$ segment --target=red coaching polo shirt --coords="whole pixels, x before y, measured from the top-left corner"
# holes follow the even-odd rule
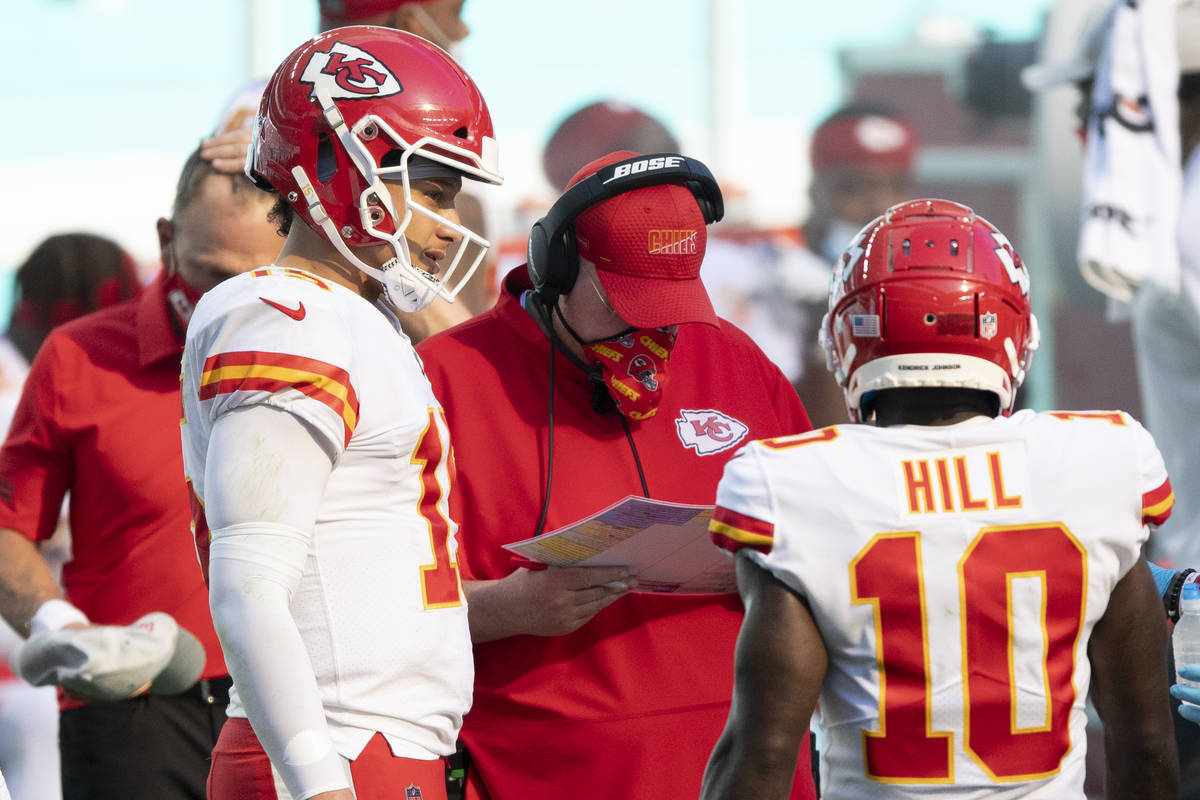
[[[493,799],[568,795],[579,800],[634,797],[697,797],[704,767],[728,714],[733,682],[733,652],[743,613],[737,594],[681,596],[635,592],[613,603],[572,634],[552,637],[520,636],[475,645],[475,700],[461,731],[481,780]],[[452,516],[460,523],[459,563],[464,578],[499,579],[515,569],[503,545],[535,534],[548,468],[555,473],[544,530],[560,528],[629,495],[643,494],[635,457],[616,411],[598,415],[591,406],[592,385],[582,371],[556,352],[553,454],[548,439],[549,341],[518,302],[529,283],[523,266],[508,275],[497,307],[418,345],[428,377],[447,415],[457,466],[451,501]],[[629,427],[652,498],[690,504],[712,504],[725,462],[750,440],[812,429],[793,387],[744,333],[724,321],[720,328],[699,324],[681,326],[670,360],[669,380],[655,417]],[[806,739],[794,798],[813,798]],[[472,784],[467,798],[484,795]]]
[[[205,679],[228,674],[209,614],[207,594],[190,533],[190,506],[183,471],[179,425],[181,407],[179,378],[183,340],[173,327],[161,274],[138,298],[79,318],[54,330],[42,345],[30,369],[7,440],[0,451],[0,527],[13,529],[38,542],[53,534],[65,494],[70,493],[69,512],[73,557],[64,567],[62,578],[67,599],[97,623],[127,624],[152,611],[165,611],[198,637],[206,649]]]

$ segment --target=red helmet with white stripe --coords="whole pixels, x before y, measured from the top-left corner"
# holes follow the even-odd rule
[[[354,265],[381,281],[393,306],[417,311],[438,295],[451,301],[483,258],[490,244],[477,234],[411,200],[410,179],[453,173],[499,185],[498,154],[488,107],[472,79],[446,52],[415,34],[383,27],[350,26],[323,33],[293,51],[270,77],[260,105],[245,172],[257,183],[267,182],[288,200],[300,216]],[[429,216],[464,236],[452,262],[434,275],[412,264],[403,233],[415,213]],[[396,256],[378,270],[357,259],[350,248],[391,244]],[[396,208],[383,181],[402,183],[406,207]],[[476,254],[464,271],[455,273],[469,249]]]
[[[947,200],[923,199],[897,204],[862,229],[843,254],[831,279],[829,306],[819,331],[829,367],[843,389],[851,418],[860,422],[874,392],[886,388],[931,386],[981,389],[997,395],[1003,413],[1010,413],[1039,341],[1038,326],[1031,309],[1029,272],[1003,233],[968,207]]]

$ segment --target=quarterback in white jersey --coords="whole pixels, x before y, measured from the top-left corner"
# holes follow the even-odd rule
[[[292,588],[291,611],[312,668],[336,750],[353,758],[376,730],[382,732],[394,752],[425,759],[452,752],[461,718],[468,708],[473,675],[465,605],[461,599],[446,492],[450,481],[449,439],[443,413],[407,340],[396,334],[398,323],[352,291],[299,270],[271,266],[229,279],[211,290],[192,317],[184,363],[184,423],[182,427],[186,469],[196,497],[208,499],[203,510],[211,531],[196,529],[204,567],[226,557],[225,541],[255,520],[239,519],[239,511],[251,502],[274,513],[255,527],[277,530],[281,547],[304,547]],[[270,431],[293,432],[281,454],[296,461],[323,460],[329,469],[290,472],[298,481],[278,497],[259,495],[270,487],[273,471],[289,467],[264,460],[254,440]],[[239,685],[235,683],[229,715],[246,716]],[[213,429],[228,420],[231,432]]]
[[[1178,778],[1167,698],[1163,609],[1141,552],[1150,528],[1166,520],[1174,500],[1161,455],[1145,428],[1123,412],[1010,412],[1038,333],[1028,303],[1028,273],[1002,234],[965,207],[945,201],[915,201],[891,208],[855,239],[834,281],[824,337],[852,416],[874,424],[834,426],[805,434],[751,443],[725,468],[710,529],[716,544],[738,555],[738,578],[748,611],[738,646],[734,709],[705,774],[705,798],[772,797],[770,751],[787,752],[789,741],[772,739],[791,727],[805,727],[819,696],[822,796],[839,798],[1084,798],[1086,702],[1090,690],[1106,726],[1109,797],[1177,797]]]
[[[453,753],[462,718],[470,706],[473,669],[466,607],[455,559],[454,525],[447,508],[454,463],[444,415],[395,312],[421,310],[435,297],[451,300],[483,258],[487,242],[460,224],[454,203],[464,177],[499,183],[490,115],[474,83],[448,55],[418,36],[386,28],[346,27],[317,36],[290,54],[267,83],[247,161],[247,175],[279,196],[273,215],[288,235],[275,264],[230,279],[204,295],[189,324],[183,363],[183,445],[185,469],[192,489],[198,552],[209,582],[211,610],[233,680],[229,719],[214,750],[208,786],[210,800],[377,800],[446,798],[446,756]]]

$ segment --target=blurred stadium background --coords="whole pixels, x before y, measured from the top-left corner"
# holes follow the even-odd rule
[[[1079,280],[1073,262],[1079,155],[1070,127],[1071,91],[1059,91],[1034,99],[1019,85],[1018,71],[1045,52],[1069,53],[1091,0],[1012,0],[1007,3],[963,3],[950,0],[847,0],[826,5],[773,0],[610,0],[604,4],[539,0],[468,0],[463,14],[473,33],[455,52],[488,97],[501,147],[506,186],[484,194],[495,236],[518,234],[529,224],[529,208],[544,208],[553,197],[540,169],[540,150],[559,120],[583,104],[606,97],[628,101],[658,116],[676,133],[686,151],[709,164],[730,197],[728,224],[791,225],[805,216],[808,132],[825,115],[847,99],[881,100],[916,121],[925,144],[918,161],[918,190],[972,204],[1010,235],[1030,265],[1046,340],[1025,400],[1031,405],[1139,408],[1126,326],[1106,323],[1102,299]],[[158,266],[153,221],[168,210],[177,171],[189,151],[211,130],[226,100],[245,82],[265,76],[283,56],[317,29],[315,0],[209,0],[201,4],[162,3],[155,0],[25,0],[0,32],[11,75],[1,91],[8,121],[0,132],[0,319],[7,319],[9,274],[43,237],[54,232],[85,229],[118,239],[150,272]]]

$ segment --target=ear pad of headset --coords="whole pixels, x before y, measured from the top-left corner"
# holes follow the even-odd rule
[[[557,274],[560,291],[565,294],[571,291],[577,279],[579,272],[579,260],[576,236],[574,226],[569,226],[563,233],[557,247],[553,260],[560,265],[557,269]]]
[[[531,228],[527,245],[527,267],[531,282],[535,290],[540,290],[545,285],[549,269],[548,258],[548,234],[540,221]]]

